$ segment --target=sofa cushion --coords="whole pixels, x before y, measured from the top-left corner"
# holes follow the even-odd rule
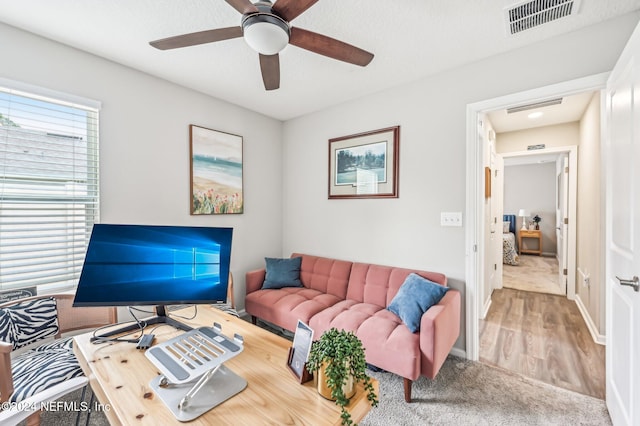
[[[300,269],[302,259],[298,257],[298,258],[281,259],[273,258],[265,258],[266,266],[266,276],[262,288],[265,289],[279,289],[285,287],[302,287],[302,283],[300,280]]]
[[[30,350],[15,357],[12,363],[12,370],[14,386],[14,392],[11,396],[10,402],[19,402],[35,394],[72,378],[83,376],[82,370],[73,352],[73,337],[69,337],[48,345]]]
[[[419,334],[410,332],[398,316],[375,304],[363,303],[352,300],[343,300],[315,315],[310,319],[309,324],[317,337],[332,327],[354,332],[364,345],[366,361],[387,371],[415,380],[421,373],[420,367],[421,357],[419,343]]]
[[[293,253],[291,257],[301,257],[302,259],[300,276],[302,283],[305,287],[313,289],[336,296],[343,301],[346,297],[351,272],[352,262],[315,256],[297,253]]]
[[[433,282],[446,286],[447,280],[445,275],[438,273],[371,264],[357,263],[353,264],[349,281],[347,296],[343,299],[352,299],[360,302],[376,304],[382,308],[387,307],[393,299],[406,278],[411,273],[415,273]]]
[[[387,309],[400,317],[413,334],[420,329],[420,323],[422,315],[432,306],[438,303],[447,291],[448,288],[432,282],[414,273],[409,274],[396,295],[391,302]]]
[[[338,297],[315,290],[303,287],[299,288],[295,287],[286,287],[279,290],[267,289],[256,291],[246,295],[245,302],[245,309],[252,315],[277,325],[293,332],[297,324],[298,319],[308,324],[311,317],[319,312],[336,303],[340,300]]]

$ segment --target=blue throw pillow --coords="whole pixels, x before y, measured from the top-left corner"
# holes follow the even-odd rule
[[[300,280],[301,257],[294,257],[296,258],[285,259],[265,258],[266,264],[266,274],[262,289],[277,289],[285,287],[301,287],[303,286]]]
[[[433,282],[414,273],[410,273],[407,277],[396,295],[391,302],[387,309],[397,315],[402,320],[412,333],[419,330],[422,315],[432,306],[438,303],[449,289]]]

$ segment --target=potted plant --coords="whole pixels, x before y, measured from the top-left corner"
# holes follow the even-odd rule
[[[341,408],[342,425],[353,425],[350,413],[345,408],[354,392],[347,389],[350,381],[354,390],[357,383],[363,383],[371,406],[376,406],[378,402],[376,394],[370,378],[366,373],[366,366],[364,348],[361,341],[353,332],[332,328],[324,333],[319,340],[313,342],[310,352],[307,369],[314,374],[320,394],[329,399],[334,400]],[[323,388],[331,390],[328,396]]]
[[[539,227],[539,222],[541,221],[541,217],[540,216],[536,214],[532,219],[535,224],[535,229],[537,230],[541,229]]]

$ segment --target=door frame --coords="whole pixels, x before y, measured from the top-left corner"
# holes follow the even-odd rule
[[[570,175],[566,172],[569,168],[569,157],[562,157],[562,164],[559,164],[559,161],[556,162],[556,221],[556,236],[558,251],[557,258],[559,262],[559,269],[566,265],[568,270],[568,257],[569,249],[567,240],[568,228],[562,218],[568,211],[570,205],[569,198],[569,187]],[[568,279],[560,274],[559,279],[563,281],[565,290],[565,296],[567,293]],[[560,201],[560,194],[561,190],[563,195]],[[564,212],[563,216],[558,215]]]
[[[484,253],[484,192],[483,185],[484,179],[483,148],[479,143],[477,127],[478,120],[484,112],[501,109],[518,104],[540,101],[555,96],[565,96],[587,91],[596,91],[605,89],[609,73],[607,72],[534,89],[478,102],[467,105],[466,168],[466,217],[468,218],[465,231],[465,244],[466,262],[465,266],[466,286],[465,302],[466,306],[466,357],[471,360],[479,360],[479,326],[478,321],[482,312],[481,290]],[[575,236],[575,219],[570,222],[570,235]],[[570,169],[577,165],[576,155],[574,155],[575,163],[570,162]],[[568,288],[571,284],[568,278]],[[575,279],[573,289],[575,293]],[[568,149],[563,147],[564,152]]]
[[[575,287],[567,284],[571,282],[575,283],[576,266],[577,222],[577,169],[578,145],[566,145],[568,146],[554,147],[532,151],[519,151],[502,153],[503,158],[508,158],[532,156],[543,154],[567,154],[569,171],[568,182],[568,193],[564,195],[568,203],[568,208],[566,213],[569,220],[568,227],[568,241],[567,274],[565,287],[563,296],[570,300],[575,300],[576,296]],[[562,249],[558,246],[558,250]]]

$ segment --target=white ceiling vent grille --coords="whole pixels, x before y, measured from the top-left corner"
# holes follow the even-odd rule
[[[506,109],[508,114],[520,112],[535,109],[561,104],[564,98],[555,98],[543,101],[528,104],[524,104]]]
[[[577,14],[581,0],[529,0],[524,2],[518,2],[505,8],[505,15],[508,35],[513,35],[536,27],[548,22],[564,17]]]

